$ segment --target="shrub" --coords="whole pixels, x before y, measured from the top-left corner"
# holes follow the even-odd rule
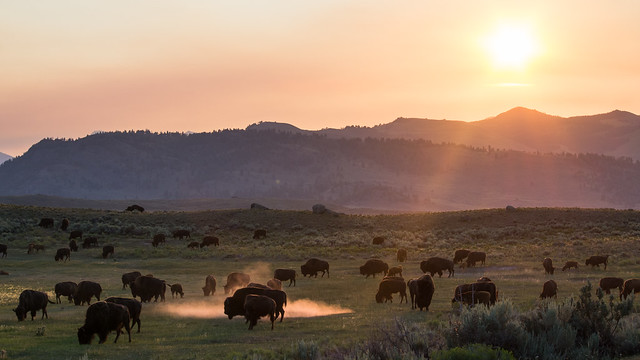
[[[503,349],[495,349],[489,346],[482,344],[473,344],[463,348],[457,347],[452,349],[439,351],[434,353],[431,359],[436,360],[506,360],[515,359],[512,353]]]

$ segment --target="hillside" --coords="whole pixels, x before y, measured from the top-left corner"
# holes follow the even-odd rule
[[[0,164],[10,159],[12,159],[12,156],[9,155],[4,153],[0,152]]]
[[[508,204],[516,206],[543,206],[637,208],[640,204],[640,165],[629,158],[617,158],[592,154],[548,154],[434,143],[426,140],[335,138],[324,135],[273,130],[230,130],[195,134],[135,132],[99,133],[75,140],[44,139],[23,155],[0,166],[0,195],[9,196],[40,194],[83,199],[218,199],[239,198],[308,199],[314,202],[325,202],[347,207],[410,211],[426,211],[502,207]]]

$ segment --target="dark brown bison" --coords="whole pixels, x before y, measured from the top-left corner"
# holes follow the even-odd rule
[[[640,292],[640,279],[635,278],[633,279],[629,279],[625,281],[623,285],[623,289],[620,294],[620,299],[621,301],[624,297],[626,299],[628,295],[629,295],[633,292],[634,294]],[[33,316],[33,311],[32,314]]]
[[[128,309],[131,321],[131,326],[130,324],[131,329],[137,324],[138,328],[137,332],[140,333],[141,322],[140,321],[140,316],[142,307],[142,303],[135,299],[131,298],[114,297],[110,297],[104,300],[108,302],[119,304],[124,306]]]
[[[610,294],[612,289],[617,288],[618,288],[620,293],[623,289],[624,280],[623,278],[613,277],[604,277],[606,278],[602,278],[599,282],[599,286],[606,294]]]
[[[396,254],[396,258],[398,262],[405,262],[407,259],[407,250],[403,248],[399,248],[401,249],[398,249]]]
[[[27,245],[29,246],[28,247],[27,254],[31,254],[35,252],[37,253],[41,250],[44,251],[45,249],[44,245],[31,243]]]
[[[296,271],[293,269],[276,269],[274,272],[274,278],[281,281],[289,281],[289,287],[293,284],[295,287],[296,279]]]
[[[3,258],[7,256],[7,245],[5,244],[0,244],[0,253],[4,254],[2,256]]]
[[[593,267],[598,266],[598,268],[600,264],[604,264],[604,270],[606,270],[608,261],[609,254],[605,256],[591,256],[590,258],[586,259],[585,264],[586,266],[591,265],[593,269]]]
[[[467,259],[466,263],[467,267],[475,266],[476,262],[481,262],[482,265],[486,264],[485,263],[486,257],[486,253],[484,252],[470,252],[467,257]]]
[[[73,296],[77,290],[78,285],[74,282],[67,281],[69,282],[62,282],[55,284],[54,291],[56,295],[56,303],[61,303],[60,296],[67,296],[70,303],[73,300]]]
[[[403,269],[402,265],[397,265],[399,266],[390,267],[387,273],[388,276],[392,276],[399,275],[401,278]]]
[[[435,290],[435,286],[431,275],[426,274],[417,279],[412,279],[407,282],[412,302],[412,309],[419,308],[421,312],[424,307],[427,312],[431,303],[433,295]]]
[[[211,246],[209,245],[219,246],[219,240],[217,237],[213,236],[205,236],[202,241],[199,245],[200,248],[203,248],[205,246]]]
[[[379,288],[375,296],[376,303],[383,303],[388,301],[392,303],[392,294],[397,292],[401,295],[400,303],[402,303],[402,299],[404,299],[406,304],[408,301],[406,291],[406,283],[400,278],[385,278],[379,283]]]
[[[83,232],[80,230],[73,230],[75,231],[71,231],[69,236],[69,240],[73,239],[78,238],[81,240],[83,239]]]
[[[266,230],[262,229],[258,229],[254,231],[253,239],[258,239],[265,238],[267,237],[267,233]]]
[[[452,277],[455,273],[453,261],[444,258],[438,257],[432,257],[420,263],[420,268],[423,273],[430,273],[433,277],[437,272],[440,278],[444,270],[448,271],[448,277]]]
[[[114,247],[110,245],[105,245],[104,247],[103,245],[102,258],[105,259],[110,255],[113,257],[114,251]]]
[[[181,284],[178,283],[170,285],[168,283],[167,286],[169,286],[170,289],[172,294],[172,298],[176,297],[179,294],[182,299],[184,296],[184,294],[183,289]]]
[[[551,259],[547,257],[543,261],[543,266],[545,270],[545,274],[554,274],[554,271],[555,269],[552,264],[552,259]]]
[[[64,260],[65,263],[68,260],[70,260],[70,249],[68,248],[59,248],[61,249],[57,249],[54,259],[56,260],[54,261],[60,261]]]
[[[266,285],[270,288],[273,289],[278,290],[282,290],[282,284],[281,280],[274,278],[269,280],[268,280]]]
[[[139,296],[142,302],[150,302],[153,297],[155,302],[159,301],[158,300],[159,296],[162,302],[166,301],[165,300],[166,285],[165,281],[149,276],[140,276],[133,282],[129,284],[131,291],[133,297]]]
[[[498,296],[498,291],[496,285],[491,281],[480,281],[473,283],[469,284],[465,284],[457,286],[454,292],[454,297],[451,302],[462,302],[461,294],[468,292],[486,291],[491,294],[490,300],[490,304],[494,305],[497,300]]]
[[[126,306],[111,302],[97,302],[88,307],[84,325],[78,329],[77,335],[80,344],[90,344],[93,338],[94,334],[98,334],[100,345],[106,341],[108,333],[112,331],[116,331],[116,336],[114,343],[117,341],[124,327],[128,334],[129,342],[131,342],[130,325],[129,326],[130,316],[129,311]]]
[[[194,242],[190,242],[187,246],[189,248],[195,249],[199,248],[200,243],[196,241],[192,241]]]
[[[164,243],[166,242],[166,238],[165,234],[155,234],[152,241],[152,246],[155,247],[157,247],[160,243]]]
[[[261,317],[268,316],[271,322],[271,329],[273,330],[276,317],[276,302],[271,298],[264,295],[249,294],[245,297],[244,308],[246,321],[249,322],[249,331],[257,324],[257,320]]]
[[[212,297],[215,293],[216,287],[216,281],[213,275],[208,275],[205,280],[205,285],[202,289],[204,293],[204,296],[209,296],[211,293]]]
[[[134,205],[129,206],[124,210],[127,211],[132,212],[135,211],[144,212],[145,209],[143,207],[136,204],[132,204]]]
[[[49,228],[54,226],[54,220],[51,218],[41,218],[40,222],[39,222],[38,226],[45,228]]]
[[[385,238],[381,236],[377,236],[372,239],[372,244],[375,245],[380,245],[384,243],[385,239]]]
[[[83,240],[82,248],[87,249],[85,248],[97,247],[98,245],[98,239],[95,237],[88,237]]]
[[[95,282],[89,281],[81,281],[78,285],[77,289],[73,296],[74,304],[77,305],[81,305],[86,302],[90,306],[90,301],[92,296],[95,296],[98,301],[100,301],[100,295],[102,291],[100,284]]]
[[[557,283],[553,280],[547,280],[543,285],[543,290],[541,294],[540,295],[540,299],[550,298],[553,297],[557,298]]]
[[[71,239],[73,240],[70,240],[68,246],[71,251],[77,252],[78,250],[78,246],[75,240]]]
[[[24,290],[19,297],[19,303],[17,307],[13,310],[17,317],[18,321],[24,321],[28,312],[30,312],[32,317],[32,321],[34,320],[37,310],[42,310],[42,319],[47,318],[48,320],[48,315],[46,309],[48,303],[54,304],[54,302],[50,301],[47,294],[43,292],[32,290]]]
[[[189,230],[181,229],[180,230],[176,230],[172,232],[172,235],[174,239],[177,238],[181,240],[186,237],[187,238],[191,238]]]
[[[383,275],[387,275],[389,268],[388,264],[382,260],[376,259],[370,259],[366,261],[364,265],[360,266],[360,275],[366,275],[366,279],[370,276],[374,277],[378,273],[382,273]]]
[[[230,320],[235,316],[244,315],[244,302],[247,295],[251,294],[268,296],[276,302],[276,319],[280,317],[282,323],[285,313],[284,308],[287,304],[287,297],[285,291],[271,289],[267,289],[256,287],[246,287],[237,290],[232,296],[225,299],[224,306],[224,312]]]
[[[462,262],[468,256],[471,251],[464,249],[459,249],[455,251],[454,256],[453,262],[456,263]]]
[[[227,275],[227,283],[223,287],[226,295],[227,294],[233,293],[236,289],[246,287],[251,281],[250,275],[243,273],[234,272]]]
[[[129,285],[136,279],[143,275],[138,271],[132,271],[134,272],[124,273],[121,278],[122,282],[122,287],[123,291],[125,289],[127,285]]]
[[[62,231],[66,231],[67,230],[70,223],[68,219],[64,218],[61,222],[60,228]]]
[[[577,271],[578,267],[578,262],[576,261],[567,261],[564,266],[563,265],[562,271],[564,271],[568,269],[575,268]]]
[[[322,276],[323,278],[326,271],[327,277],[329,277],[329,262],[315,258],[310,258],[305,264],[301,265],[301,272],[305,278],[307,275],[317,277],[318,272],[322,271]]]
[[[472,306],[476,304],[483,304],[487,306],[491,306],[491,296],[490,292],[484,291],[469,291],[461,294],[456,299],[455,297],[454,302],[457,301],[461,302],[466,305]]]

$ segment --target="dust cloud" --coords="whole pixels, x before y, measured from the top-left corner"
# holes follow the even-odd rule
[[[299,300],[290,302],[285,309],[285,317],[297,317],[301,318],[325,316],[340,314],[353,313],[353,310],[336,305],[330,305],[323,302],[308,300],[310,299],[301,299]]]

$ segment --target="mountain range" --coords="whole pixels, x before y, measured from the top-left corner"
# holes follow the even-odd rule
[[[78,199],[143,201],[169,199],[285,199],[327,203],[346,208],[366,208],[396,211],[433,211],[512,206],[527,206],[640,208],[640,162],[640,117],[622,110],[598,115],[563,118],[523,108],[515,108],[495,117],[475,122],[399,118],[390,123],[371,127],[351,126],[341,129],[303,130],[289,124],[266,122],[251,125],[245,129],[224,130],[208,133],[155,133],[140,131],[96,133],[79,139],[44,139],[30,148],[25,154],[0,165],[0,200],[8,203],[6,196],[44,195]]]
[[[4,153],[0,152],[0,164],[10,159],[12,159],[12,156],[9,155]]]

